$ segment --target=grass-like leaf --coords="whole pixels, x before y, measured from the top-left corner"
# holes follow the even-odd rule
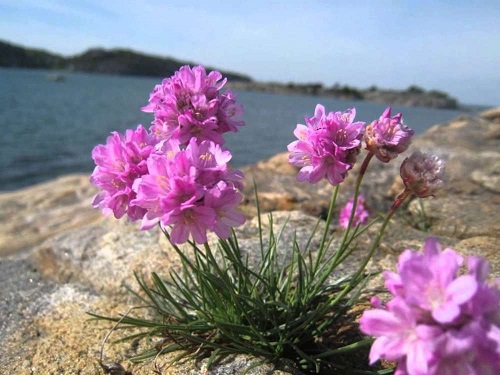
[[[346,276],[327,282],[335,270],[356,248],[355,241],[368,227],[354,227],[350,233],[345,233],[338,247],[332,251],[333,238],[328,231],[338,192],[336,188],[333,193],[328,217],[317,249],[312,248],[321,221],[317,222],[304,247],[300,247],[297,235],[293,235],[288,254],[283,255],[283,236],[289,220],[275,232],[272,214],[268,216],[269,231],[264,234],[257,194],[259,248],[255,253],[260,255],[255,264],[250,264],[248,256],[243,257],[235,231],[227,240],[220,240],[213,246],[199,246],[190,241],[184,249],[171,245],[181,261],[181,271],[170,271],[167,279],[156,273],[151,274],[151,283],[135,274],[140,290],[132,292],[149,310],[146,316],[107,317],[91,313],[94,318],[115,322],[122,326],[140,328],[140,332],[123,337],[118,341],[160,338],[152,341],[151,347],[131,359],[135,361],[150,359],[160,354],[179,352],[175,359],[206,360],[209,368],[226,356],[232,354],[248,354],[260,358],[259,362],[294,362],[301,370],[315,372],[325,369],[343,369],[346,364],[338,359],[368,345],[372,341],[357,337],[335,337],[335,347],[325,347],[324,340],[334,332],[340,332],[370,275],[364,274],[362,267],[352,276]],[[378,373],[358,369],[348,369],[354,373]],[[169,241],[168,231],[162,229]]]

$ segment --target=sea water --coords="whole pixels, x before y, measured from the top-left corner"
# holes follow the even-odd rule
[[[0,190],[7,191],[41,182],[65,174],[82,172],[91,174],[94,166],[91,157],[91,150],[96,144],[104,143],[112,130],[122,132],[139,124],[148,127],[152,119],[152,114],[140,112],[140,108],[148,103],[149,94],[161,78],[128,77],[79,73],[61,73],[62,79],[53,81],[53,72],[40,70],[0,68]],[[233,154],[232,165],[239,168],[285,151],[287,144],[294,140],[293,131],[298,123],[304,123],[304,115],[312,116],[317,103],[323,104],[328,111],[343,111],[354,106],[357,111],[356,120],[368,122],[379,117],[385,108],[385,104],[340,100],[332,98],[236,91],[238,101],[244,106],[246,126],[242,127],[238,133],[230,133],[225,136],[227,146]],[[393,113],[402,112],[405,122],[419,134],[434,124],[443,123],[459,115],[462,111],[397,106],[393,106]]]

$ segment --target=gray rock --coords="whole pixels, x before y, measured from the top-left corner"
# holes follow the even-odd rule
[[[12,192],[0,193],[0,220],[2,224],[0,228],[0,256],[16,253],[24,250],[28,250],[34,246],[39,244],[45,239],[70,229],[102,221],[102,215],[90,206],[92,197],[96,194],[96,189],[88,182],[88,176],[82,175],[68,175],[42,184]]]
[[[88,182],[87,176],[68,176],[57,180],[15,192],[0,194],[0,256],[0,281],[3,287],[0,291],[0,338],[3,344],[0,350],[0,373],[30,374],[103,373],[98,361],[101,341],[111,327],[110,323],[89,321],[86,311],[115,316],[126,313],[133,302],[123,286],[136,286],[132,275],[134,271],[146,276],[154,271],[164,275],[179,268],[178,257],[159,231],[140,232],[136,224],[102,218],[100,213],[89,206],[95,190]],[[498,249],[500,238],[500,196],[498,186],[500,129],[496,112],[472,118],[463,116],[433,128],[415,140],[409,151],[387,165],[373,159],[361,188],[365,196],[373,218],[387,210],[395,197],[403,188],[399,174],[399,163],[416,148],[438,154],[447,159],[449,182],[447,188],[435,197],[419,201],[414,199],[402,206],[387,230],[383,240],[367,267],[368,271],[395,270],[398,256],[406,248],[420,249],[427,236],[437,236],[443,246],[450,246],[464,255],[482,255],[490,261],[492,277],[500,277]],[[252,178],[257,182],[262,211],[273,212],[276,233],[287,220],[278,249],[281,263],[289,259],[294,238],[303,248],[319,217],[325,217],[333,188],[324,182],[314,185],[296,182],[296,169],[288,164],[288,154],[280,154],[246,169],[246,199],[241,210],[250,218],[256,214]],[[127,354],[134,354],[139,349],[130,343],[104,346],[103,361],[113,362],[134,374],[151,374],[155,371],[155,361],[136,365],[127,360]],[[378,222],[358,238],[356,251],[331,276],[330,281],[355,271],[367,253],[380,225]],[[259,241],[257,237],[257,220],[253,218],[236,230],[243,253],[255,265],[259,259]],[[340,208],[350,198],[358,164],[341,186],[334,218],[329,230],[335,237],[330,252],[338,245],[342,232],[336,225]],[[209,374],[239,374],[256,359],[245,356],[229,357],[211,370]],[[161,357],[156,363],[167,374],[204,374],[206,363],[188,363],[167,367],[168,357]],[[254,374],[293,374],[292,368],[282,372],[269,364],[254,369]],[[368,296],[381,290],[383,282],[380,273],[369,282],[366,292]],[[319,233],[312,237],[311,248],[316,249],[321,238]],[[263,227],[270,227],[263,214]],[[122,334],[118,331],[112,334],[114,340]],[[211,243],[215,244],[215,237],[209,236]]]

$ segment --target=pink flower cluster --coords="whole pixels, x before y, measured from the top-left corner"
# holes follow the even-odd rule
[[[366,208],[365,199],[361,193],[358,197],[352,225],[355,226],[359,224],[365,224],[369,216],[369,212]],[[341,209],[339,219],[339,225],[343,228],[347,228],[353,208],[354,198],[351,198],[343,208]]]
[[[96,145],[91,153],[96,166],[90,178],[91,182],[102,190],[93,200],[93,207],[100,207],[105,215],[113,213],[116,218],[120,218],[126,214],[131,220],[136,220],[144,216],[145,209],[129,204],[131,200],[135,198],[135,193],[132,188],[135,180],[141,176],[147,173],[147,160],[153,151],[158,140],[140,125],[134,130],[127,130],[124,136],[114,131],[107,139],[106,145]]]
[[[395,158],[401,153],[407,150],[410,144],[414,131],[405,126],[403,122],[401,113],[396,114],[394,117],[391,117],[391,109],[389,106],[383,113],[379,119],[374,121],[366,127],[364,136],[367,149],[374,154],[381,161],[386,163]]]
[[[324,106],[318,104],[313,117],[305,119],[307,125],[298,124],[294,132],[298,140],[289,144],[288,149],[291,153],[289,159],[290,163],[301,168],[298,174],[298,180],[315,183],[326,177],[331,184],[335,186],[342,182],[353,165],[361,147],[362,132],[365,122],[353,122],[356,113],[355,109],[350,109],[345,112],[330,112],[326,115]]]
[[[333,186],[339,185],[345,178],[349,169],[351,169],[360,150],[362,138],[371,156],[375,155],[381,161],[388,162],[407,149],[411,141],[414,132],[403,124],[401,112],[391,118],[391,107],[387,108],[379,118],[365,128],[365,122],[353,122],[356,112],[355,108],[349,109],[345,112],[330,112],[326,115],[324,106],[317,104],[313,118],[305,118],[306,125],[298,124],[293,134],[299,139],[288,145],[290,163],[300,168],[297,180],[315,183],[326,177]]]
[[[365,311],[360,321],[361,330],[365,333],[376,337],[370,352],[370,364],[382,359],[398,362],[396,374],[401,375],[408,374],[412,375],[457,374],[493,375],[500,373],[500,279],[491,284],[487,282],[489,267],[487,261],[479,257],[468,257],[467,262],[467,273],[459,272],[465,259],[450,248],[443,250],[435,239],[431,238],[425,242],[423,253],[407,250],[400,255],[397,273],[385,272],[386,286],[393,298],[383,307],[379,299],[375,297],[372,302],[376,309]]]
[[[230,151],[223,151],[220,146],[210,141],[202,141],[199,145],[194,137],[185,149],[180,149],[177,143],[169,141],[163,144],[162,152],[153,154],[147,160],[148,173],[137,179],[134,183],[133,189],[136,193],[136,198],[131,201],[131,205],[140,207],[147,210],[142,220],[141,229],[149,229],[159,222],[163,225],[172,227],[171,236],[172,242],[177,244],[187,242],[190,233],[196,243],[203,243],[207,240],[206,231],[214,231],[220,238],[228,238],[230,234],[230,228],[243,224],[245,220],[244,216],[236,211],[236,207],[242,201],[242,195],[237,191],[237,187],[241,187],[240,182],[243,176],[241,172],[229,169],[227,163],[231,157]]]
[[[208,74],[202,66],[191,67],[185,65],[171,77],[164,79],[161,84],[156,86],[150,96],[149,104],[141,109],[145,112],[154,113],[155,117],[150,130],[161,139],[174,139],[179,141],[181,145],[187,145],[192,137],[200,140],[209,140],[218,144],[224,144],[223,134],[230,131],[237,131],[237,127],[244,125],[242,120],[243,110],[242,106],[237,103],[235,97],[229,90],[224,93],[220,92],[226,81],[219,72],[213,71]]]
[[[242,172],[229,168],[228,163],[232,157],[230,152],[222,148],[223,140],[220,134],[232,130],[244,123],[234,118],[242,112],[242,107],[234,102],[234,98],[230,93],[220,94],[219,90],[226,81],[216,84],[222,78],[219,72],[211,72],[207,75],[204,68],[199,66],[192,69],[186,66],[153,90],[148,108],[156,114],[149,133],[140,124],[136,130],[127,130],[124,136],[115,132],[107,139],[106,145],[97,145],[91,153],[96,166],[89,180],[102,190],[93,201],[94,207],[99,208],[107,215],[113,213],[117,219],[125,215],[131,220],[142,220],[141,229],[150,229],[157,223],[171,227],[171,241],[176,244],[184,243],[192,236],[195,242],[201,244],[207,241],[207,231],[212,231],[222,238],[229,238],[230,228],[244,223],[245,217],[236,210],[242,199],[241,188]]]

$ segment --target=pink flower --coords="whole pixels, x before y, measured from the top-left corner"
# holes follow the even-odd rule
[[[216,185],[222,180],[240,189],[242,188],[241,181],[244,175],[241,171],[231,169],[228,164],[232,157],[231,153],[227,150],[223,150],[220,145],[207,141],[202,141],[199,145],[196,139],[191,139],[186,149],[188,157],[192,164],[196,169],[196,179],[199,184],[203,185],[207,189],[211,188]]]
[[[101,208],[104,214],[114,213],[115,218],[120,218],[126,214],[132,221],[143,217],[145,210],[130,203],[136,197],[132,187],[135,180],[148,172],[146,161],[153,151],[157,140],[154,136],[149,135],[140,124],[136,130],[127,130],[124,136],[114,131],[107,139],[106,145],[98,145],[93,149],[92,154],[96,166],[90,178],[91,182],[103,190],[94,198],[93,207]]]
[[[131,202],[135,205],[144,209],[145,213],[142,219],[141,228],[144,230],[149,229],[156,225],[167,212],[165,212],[163,202],[172,190],[170,176],[170,172],[172,168],[172,158],[159,154],[154,154],[147,160],[149,173],[136,180],[132,188],[136,193],[136,198]]]
[[[369,213],[366,208],[364,196],[360,194],[357,200],[356,210],[354,216],[352,226],[356,226],[357,225],[366,223],[369,216]],[[354,198],[351,198],[343,208],[340,212],[339,225],[344,228],[347,228],[353,208]]]
[[[339,112],[325,114],[325,108],[318,104],[315,110],[315,115],[311,118],[306,118],[306,125],[298,124],[294,134],[298,139],[287,146],[291,154],[289,158],[290,163],[301,168],[298,174],[298,180],[315,183],[326,177],[334,187],[342,182],[355,161],[355,157],[360,147],[364,122],[353,122],[355,114],[355,109],[351,109],[343,113]]]
[[[191,204],[189,205],[181,206],[169,213],[167,224],[172,226],[171,237],[172,243],[177,244],[185,243],[188,239],[190,234],[192,235],[195,242],[199,244],[204,244],[207,240],[207,231],[213,229],[216,217],[213,209],[202,205]]]
[[[216,218],[213,230],[220,238],[226,239],[230,236],[232,227],[236,227],[245,223],[245,216],[238,212],[237,207],[243,199],[242,194],[222,181],[215,187],[208,191],[205,197],[205,204],[214,210]]]
[[[364,137],[367,149],[375,155],[380,160],[386,163],[395,158],[401,153],[407,150],[410,144],[414,131],[404,125],[401,112],[391,118],[391,109],[389,106],[383,113],[379,119],[374,121],[366,127]]]
[[[439,190],[443,188],[446,179],[445,170],[445,162],[434,155],[421,153],[420,151],[415,151],[411,156],[406,158],[402,163],[400,169],[400,174],[406,188],[419,197],[424,198],[433,195]]]
[[[455,322],[461,316],[461,306],[465,304],[476,294],[478,287],[477,282],[473,276],[469,275],[457,276],[458,270],[463,263],[463,258],[450,248],[442,251],[437,241],[433,238],[429,238],[425,243],[422,253],[414,253],[410,250],[405,250],[409,254],[408,259],[400,268],[399,273],[404,290],[405,299],[408,304],[422,311],[428,312],[436,322],[444,324]]]
[[[229,237],[231,226],[240,225],[246,220],[235,208],[243,200],[241,195],[243,172],[229,168],[228,163],[232,157],[231,153],[220,146],[224,141],[221,134],[236,130],[245,123],[241,119],[243,110],[231,92],[219,93],[226,81],[218,71],[207,73],[202,66],[193,67],[183,66],[178,72],[155,87],[150,96],[149,104],[142,109],[155,115],[149,135],[140,125],[136,131],[128,130],[124,136],[114,132],[106,144],[96,146],[92,154],[97,166],[90,180],[104,190],[94,198],[93,206],[102,208],[104,213],[114,212],[117,219],[126,214],[133,220],[142,219],[141,229],[149,229],[158,224],[171,227],[171,241],[176,244],[186,242],[190,235],[196,243],[204,243],[207,239],[207,231],[214,231],[223,238]]]
[[[191,234],[195,242],[203,244],[206,240],[206,231],[213,231],[222,238],[228,238],[231,227],[243,224],[246,218],[237,211],[237,205],[242,201],[242,196],[237,189],[243,176],[239,171],[235,172],[226,165],[231,158],[230,151],[223,151],[220,146],[208,141],[202,141],[199,145],[193,138],[185,149],[178,149],[177,144],[170,141],[162,144],[161,149],[165,154],[153,154],[148,160],[148,169],[149,173],[136,180],[133,187],[137,197],[131,203],[146,210],[142,222],[141,229],[149,229],[159,222],[164,226],[172,227],[171,238],[172,242],[178,244],[186,242]]]
[[[371,348],[369,357],[371,365],[380,359],[392,361],[398,361],[405,357],[405,367],[408,373],[413,374],[429,374],[429,363],[431,363],[434,357],[433,353],[441,340],[442,331],[439,327],[428,325],[418,324],[414,313],[400,298],[396,297],[386,305],[387,309],[377,309],[365,311],[360,320],[360,327],[363,332],[377,337]]]
[[[150,96],[149,104],[141,110],[154,113],[155,117],[150,130],[158,137],[162,139],[168,139],[173,138],[179,140],[180,144],[187,145],[194,136],[198,141],[207,140],[220,144],[225,143],[222,134],[231,131],[237,131],[239,126],[245,125],[241,118],[243,111],[241,105],[237,104],[234,95],[229,91],[223,94],[219,93],[226,81],[219,72],[213,71],[207,74],[202,66],[193,67],[184,66],[171,77],[163,80],[161,84],[156,86]]]
[[[463,274],[458,271],[463,264],[463,258],[451,249],[442,250],[435,239],[430,238],[425,243],[423,253],[407,250],[400,255],[397,273],[385,272],[386,285],[393,298],[384,308],[378,298],[374,298],[374,310],[365,311],[360,321],[361,331],[376,337],[370,353],[370,364],[381,358],[398,361],[398,373],[403,374],[496,374],[500,372],[500,292],[498,288],[487,283],[488,266],[486,260],[476,257],[471,257],[468,262],[469,274]]]
[[[244,121],[242,120],[243,112],[243,107],[236,102],[236,97],[229,89],[225,93],[219,96],[219,104],[217,114],[218,123],[218,127],[223,134],[230,131],[237,132],[239,127],[245,125]]]

